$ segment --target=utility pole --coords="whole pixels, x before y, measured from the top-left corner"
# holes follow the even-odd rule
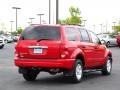
[[[41,16],[45,14],[37,14],[40,18],[40,25],[41,23]]]
[[[49,25],[51,22],[51,0],[49,0]]]
[[[30,19],[30,23],[32,26],[33,19],[36,19],[34,18],[28,18]]]
[[[84,28],[87,20],[83,20],[84,26],[83,24]]]
[[[113,22],[114,25],[113,28],[115,31],[115,26],[116,22]]]
[[[17,16],[17,10],[22,8],[17,7],[13,7],[11,8],[16,10],[16,32],[17,30],[17,22],[18,24],[17,19],[18,19]]]
[[[103,24],[100,24],[101,28],[101,34],[103,34],[102,28]]]
[[[13,22],[15,21],[10,21],[11,27],[11,34],[13,30]]]
[[[94,33],[95,31],[96,33],[95,28],[96,27],[94,23],[93,27]]]
[[[59,2],[60,1],[56,0],[56,24],[58,24],[59,14]]]
[[[106,33],[108,33],[107,26],[108,28],[107,22],[106,24]]]

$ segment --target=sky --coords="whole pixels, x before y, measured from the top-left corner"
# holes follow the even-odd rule
[[[70,16],[69,11],[69,7],[73,6],[79,8],[81,12],[81,15],[79,16],[83,17],[81,18],[87,20],[85,24],[87,28],[91,29],[92,30],[96,33],[101,32],[101,25],[99,24],[102,24],[102,31],[111,31],[111,26],[113,26],[113,22],[118,22],[120,19],[120,10],[119,12],[120,7],[119,2],[120,4],[120,0],[59,0],[59,19],[64,19]],[[13,32],[15,29],[15,10],[11,8],[14,7],[19,7],[22,9],[18,10],[18,27],[25,27],[29,25],[28,22],[30,22],[30,19],[28,18],[35,18],[33,21],[33,23],[39,23],[39,17],[36,15],[39,13],[45,14],[42,17],[42,21],[45,21],[45,23],[48,23],[49,15],[49,0],[0,0],[0,24],[3,24],[1,25],[7,28],[4,28],[4,31],[10,31],[11,29],[11,25],[10,21],[14,21],[13,24]],[[54,24],[55,22],[55,13],[56,9],[55,2],[57,0],[51,0],[51,23]],[[0,29],[1,31],[1,26]]]

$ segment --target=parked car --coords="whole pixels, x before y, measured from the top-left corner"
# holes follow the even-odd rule
[[[98,35],[98,36],[101,41],[105,41],[107,47],[113,46],[117,46],[117,41],[116,37],[111,37],[110,35],[106,34],[102,34]]]
[[[13,37],[11,36],[7,36],[7,43],[12,43],[13,41]]]
[[[3,38],[1,36],[0,39],[0,49],[2,49],[4,47],[5,43]]]
[[[7,43],[7,37],[3,35],[0,35],[1,38],[3,38],[5,43]]]
[[[13,36],[13,41],[16,42],[18,41],[19,37],[20,36]]]
[[[83,71],[88,70],[97,70],[101,71],[103,75],[109,75],[111,74],[112,66],[112,61],[113,61],[111,52],[106,46],[102,44],[96,34],[86,29],[79,26],[59,25],[33,25],[31,26],[26,28],[22,33],[19,40],[16,45],[15,48],[15,56],[14,58],[15,64],[18,68],[19,66],[19,73],[23,75],[24,79],[28,81],[32,81],[35,80],[38,74],[43,71],[48,72],[53,75],[57,73],[59,73],[63,72],[63,76],[64,75],[70,78],[73,82],[77,83],[81,81],[83,75]]]

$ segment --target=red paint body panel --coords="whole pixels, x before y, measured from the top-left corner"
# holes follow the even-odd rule
[[[23,60],[18,58],[16,59],[15,60],[15,65],[21,67],[36,67],[43,68],[41,67],[48,68],[55,68],[68,69],[72,69],[74,63],[74,59],[58,59],[54,60],[48,59],[41,60],[37,60],[31,59],[33,60],[25,59]]]

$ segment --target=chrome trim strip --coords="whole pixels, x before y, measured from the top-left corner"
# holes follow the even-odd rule
[[[28,46],[28,48],[48,48],[48,46]]]

